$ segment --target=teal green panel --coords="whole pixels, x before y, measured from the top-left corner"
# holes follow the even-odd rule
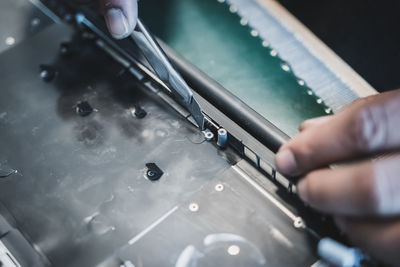
[[[240,19],[237,15],[230,13],[227,4],[222,4],[215,0],[172,0],[168,1],[152,0],[144,0],[139,2],[141,6],[141,15],[149,28],[154,33],[180,54],[245,102],[260,114],[269,120],[286,133],[292,137],[297,131],[297,127],[304,119],[325,115],[327,108],[324,104],[317,103],[316,97],[312,95],[312,91],[308,88],[299,84],[298,80],[279,57],[271,55],[271,48],[264,47],[259,37],[252,37],[250,28],[239,23]]]

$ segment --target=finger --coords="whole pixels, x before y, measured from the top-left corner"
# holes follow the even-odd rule
[[[400,126],[400,90],[390,92],[378,95],[357,101],[343,111],[333,116],[329,119],[319,124],[318,127],[310,127],[304,130],[293,139],[282,146],[276,157],[276,163],[279,171],[285,174],[294,176],[299,175],[316,168],[326,166],[332,163],[343,161],[356,157],[388,149],[399,148],[400,144],[400,137],[397,130]]]
[[[374,171],[369,163],[365,163],[358,165],[350,166],[334,169],[324,169],[311,172],[300,181],[297,187],[297,191],[301,199],[315,209],[330,213],[345,215],[354,215],[371,214],[374,210],[374,196],[370,191],[374,184],[373,175],[370,174]]]
[[[106,21],[107,26],[109,31],[114,38],[118,39],[122,39],[128,37],[132,32],[135,29],[138,15],[138,11],[137,0],[102,0],[102,7]]]
[[[356,219],[342,218],[337,219],[339,228],[346,233],[351,243],[365,251],[375,258],[386,264],[397,266],[400,261],[400,255],[399,251],[400,243],[400,220],[398,219],[376,221],[378,220],[361,221]]]
[[[311,206],[319,210],[330,213],[355,216],[366,215],[374,215],[387,216],[400,215],[400,178],[398,175],[400,172],[400,155],[385,158],[381,158],[375,161],[370,161],[346,166],[333,169],[328,169],[313,171],[303,178],[298,184],[297,191],[300,197]]]
[[[299,131],[303,131],[311,127],[316,127],[324,123],[324,122],[328,121],[333,117],[331,116],[321,116],[323,117],[314,118],[304,121],[299,127]]]

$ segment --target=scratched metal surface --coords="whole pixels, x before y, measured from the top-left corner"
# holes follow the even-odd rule
[[[52,20],[44,14],[37,8],[27,0],[2,0],[0,3],[0,52],[1,52],[13,46],[22,41],[26,38],[35,34],[45,28],[52,23]]]
[[[262,194],[250,186],[237,170],[238,166],[234,166],[209,184],[161,222],[146,236],[134,239],[130,246],[122,248],[117,254],[125,261],[130,261],[136,266],[174,266],[178,267],[213,266],[310,266],[317,261],[314,252],[316,242],[302,229],[296,229],[293,225],[293,221],[276,206],[265,198]],[[157,251],[157,257],[147,257],[148,251]],[[193,205],[197,205],[198,209],[193,209]]]
[[[170,209],[183,201],[230,166],[229,151],[223,152],[210,143],[196,144],[202,140],[202,135],[195,128],[162,102],[149,95],[140,92],[130,75],[118,74],[121,70],[120,66],[93,45],[82,43],[77,46],[76,54],[68,58],[61,58],[58,53],[59,42],[71,39],[71,31],[67,26],[56,25],[0,55],[0,66],[2,85],[0,89],[0,166],[18,169],[18,173],[0,181],[0,200],[16,220],[17,226],[49,259],[54,266],[93,266],[122,246],[133,236]],[[39,78],[39,65],[44,63],[56,66],[60,72],[54,81],[46,83]],[[145,178],[145,163],[154,162],[165,172],[160,181],[153,183]],[[74,104],[85,99],[98,111],[87,117],[81,117],[74,113]],[[149,114],[140,120],[132,116],[129,109],[139,103]]]
[[[59,42],[70,40],[72,33],[67,26],[55,25],[29,40],[0,55],[0,68],[2,75],[0,106],[0,166],[16,169],[18,173],[0,181],[0,201],[16,221],[16,226],[49,260],[53,266],[93,266],[116,255],[125,260],[131,260],[137,266],[176,266],[183,250],[192,243],[205,257],[188,259],[198,266],[210,266],[230,264],[234,266],[307,266],[315,261],[314,246],[305,232],[295,229],[291,220],[233,171],[231,167],[238,159],[231,150],[221,151],[212,143],[198,144],[202,139],[197,130],[162,102],[149,93],[139,91],[132,77],[121,72],[121,68],[92,44],[80,40],[72,57],[63,58],[58,53]],[[54,65],[60,72],[54,81],[46,83],[39,78],[38,65],[45,63]],[[160,181],[153,183],[144,178],[145,166],[149,162],[156,162],[165,173]],[[75,115],[74,104],[85,99],[98,111],[87,117]],[[141,120],[131,116],[130,109],[134,104],[140,104],[149,114]],[[199,203],[199,213],[190,213],[186,207],[193,202]],[[225,188],[222,193],[214,190],[215,183],[222,183]],[[145,231],[161,218],[166,220],[147,232]],[[226,249],[231,245],[240,247],[241,254],[234,246],[230,251],[235,257],[227,254]],[[221,232],[230,234],[221,242]]]
[[[215,0],[149,0],[139,2],[141,8],[140,13],[150,29],[171,47],[249,105],[256,111],[272,122],[287,134],[293,136],[297,131],[298,126],[303,120],[313,117],[324,115],[331,112],[323,103],[316,103],[319,101],[308,87],[299,85],[297,77],[290,70],[290,65],[286,65],[274,52],[271,47],[263,47],[261,38],[251,36],[251,28],[240,25],[240,17],[236,14],[232,14],[226,4],[222,4]]]

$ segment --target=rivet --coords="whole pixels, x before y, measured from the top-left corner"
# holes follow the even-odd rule
[[[9,45],[10,46],[15,44],[15,38],[10,36],[11,37],[7,37],[5,40],[6,45]]]
[[[199,209],[199,205],[196,203],[191,203],[189,206],[189,210],[193,212],[197,212]]]
[[[227,251],[229,255],[234,256],[238,255],[240,252],[240,247],[236,245],[232,245],[228,247]]]
[[[294,227],[297,228],[305,228],[305,225],[303,219],[301,217],[297,217],[294,221]]]
[[[214,134],[210,131],[204,131],[204,136],[207,141],[212,141],[214,138]]]
[[[223,184],[218,184],[215,186],[215,190],[219,192],[221,192],[225,189],[224,188]]]

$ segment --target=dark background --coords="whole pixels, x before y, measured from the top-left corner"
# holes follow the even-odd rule
[[[400,39],[400,1],[394,0],[389,1],[365,0],[279,0],[282,4],[315,34],[351,66],[374,87],[380,91],[385,91],[400,88],[400,71],[398,65],[400,58],[400,51],[399,47]]]

